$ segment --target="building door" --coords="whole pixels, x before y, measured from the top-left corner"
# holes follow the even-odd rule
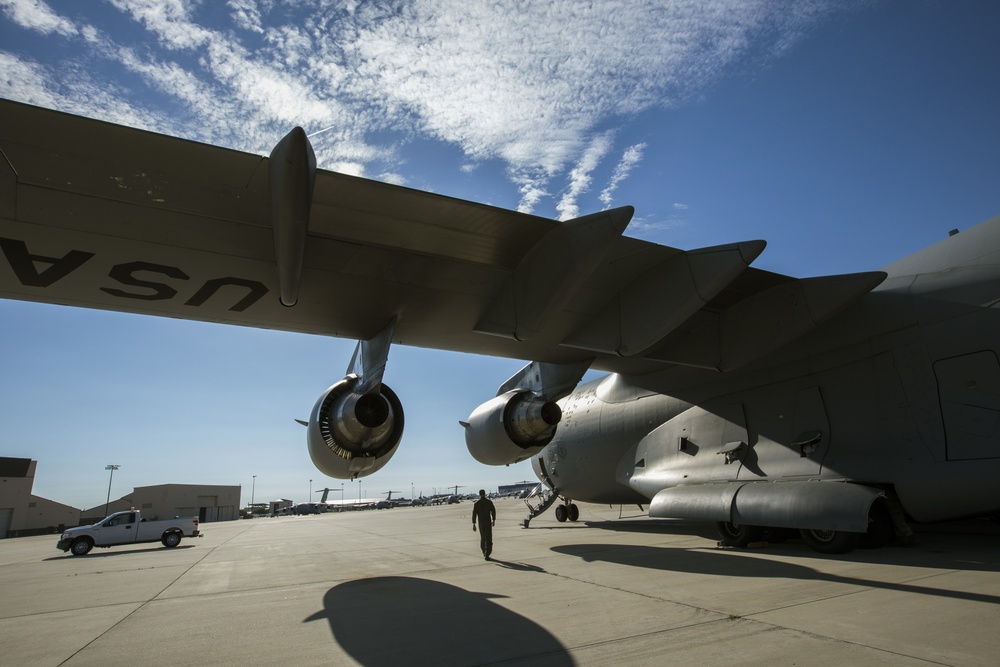
[[[6,538],[10,529],[13,511],[13,508],[0,508],[0,539]]]

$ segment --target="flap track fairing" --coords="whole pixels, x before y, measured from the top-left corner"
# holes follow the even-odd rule
[[[316,156],[302,127],[296,127],[283,138],[271,152],[268,164],[271,216],[273,230],[280,299],[282,305],[292,307],[297,302],[304,261],[304,256],[316,174]]]

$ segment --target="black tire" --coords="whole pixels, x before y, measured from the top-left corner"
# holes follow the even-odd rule
[[[566,521],[568,517],[568,511],[565,505],[558,505],[555,509],[555,517],[557,521],[561,523]]]
[[[83,556],[89,553],[93,547],[93,543],[87,538],[78,538],[71,543],[70,550],[73,556]]]
[[[861,535],[858,548],[867,549],[875,549],[889,545],[895,538],[895,526],[884,500],[878,498],[869,510],[868,532]]]
[[[762,529],[762,533],[761,536],[763,540],[772,544],[778,544],[787,541],[793,534],[793,529],[783,528],[766,527]]]
[[[571,522],[577,522],[580,516],[579,507],[575,504],[570,504],[568,508],[568,520]]]
[[[180,543],[181,539],[181,534],[176,532],[172,533],[167,533],[162,537],[161,542],[165,548],[174,548]]]
[[[762,540],[764,529],[760,527],[737,524],[730,522],[717,522],[717,528],[722,542],[729,546],[740,547],[746,547],[749,543]]]
[[[815,551],[826,554],[840,554],[847,553],[855,549],[859,544],[862,534],[842,531],[802,529],[800,535],[807,545]]]

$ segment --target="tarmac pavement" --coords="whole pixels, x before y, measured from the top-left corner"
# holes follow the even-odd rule
[[[167,550],[157,543],[95,550],[81,558],[55,550],[58,535],[0,540],[0,663],[7,665],[211,664],[290,665],[572,665],[645,664],[759,665],[997,665],[1000,657],[1000,526],[982,521],[918,528],[917,544],[830,557],[816,554],[798,540],[746,550],[718,548],[713,527],[647,519],[636,510],[581,504],[581,522],[558,524],[550,511],[521,529],[525,509],[520,500],[500,500],[494,536],[494,561],[483,561],[471,523],[472,503],[201,524],[206,536]]]

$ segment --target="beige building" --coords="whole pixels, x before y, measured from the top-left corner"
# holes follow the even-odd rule
[[[241,486],[170,484],[137,487],[130,493],[107,504],[103,503],[88,510],[81,510],[31,494],[37,462],[26,458],[0,457],[0,538],[63,532],[65,528],[91,524],[114,512],[134,508],[141,510],[144,516],[150,518],[171,518],[175,516],[197,516],[201,522],[237,520]]]
[[[135,487],[131,493],[111,502],[105,514],[105,503],[82,512],[82,520],[84,524],[96,522],[113,512],[134,508],[140,510],[143,516],[152,520],[171,518],[175,516],[197,516],[201,522],[227,521],[237,519],[241,490],[241,486],[202,485],[188,484],[163,484],[149,486]]]
[[[62,532],[66,527],[73,527],[80,524],[81,513],[78,509],[31,494],[37,462],[26,458],[0,457],[0,537],[17,536]]]

